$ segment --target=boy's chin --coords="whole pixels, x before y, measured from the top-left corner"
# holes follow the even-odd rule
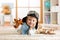
[[[30,26],[30,28],[34,28],[34,26]]]

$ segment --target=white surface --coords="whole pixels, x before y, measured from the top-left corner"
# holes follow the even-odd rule
[[[18,35],[16,32],[15,28],[12,26],[0,26],[0,40],[60,40],[60,30],[55,31],[56,34],[54,35],[42,34],[29,35]],[[2,34],[3,33],[5,34]]]
[[[17,34],[17,33],[16,29],[12,26],[0,26],[0,35],[9,35],[14,34],[12,35],[16,34]]]
[[[56,35],[45,35],[42,34],[38,35],[31,35],[33,36],[27,35],[2,35],[1,34],[0,39],[5,40],[60,40],[60,36]]]

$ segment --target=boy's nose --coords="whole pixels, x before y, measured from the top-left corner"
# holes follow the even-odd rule
[[[30,23],[33,23],[33,21],[30,21]]]

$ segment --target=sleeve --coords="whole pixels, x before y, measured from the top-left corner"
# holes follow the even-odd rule
[[[27,34],[27,30],[28,30],[27,26],[23,25],[22,25],[21,29],[21,33],[24,35],[25,34]]]
[[[26,24],[25,22],[22,26],[21,24],[21,28],[20,28],[16,31],[20,31],[20,33],[24,35],[27,34],[28,34],[28,30],[29,28]]]

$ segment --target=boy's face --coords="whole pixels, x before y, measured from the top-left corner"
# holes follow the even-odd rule
[[[34,28],[36,26],[37,20],[35,17],[28,16],[27,19],[27,24],[31,27],[29,28]]]

